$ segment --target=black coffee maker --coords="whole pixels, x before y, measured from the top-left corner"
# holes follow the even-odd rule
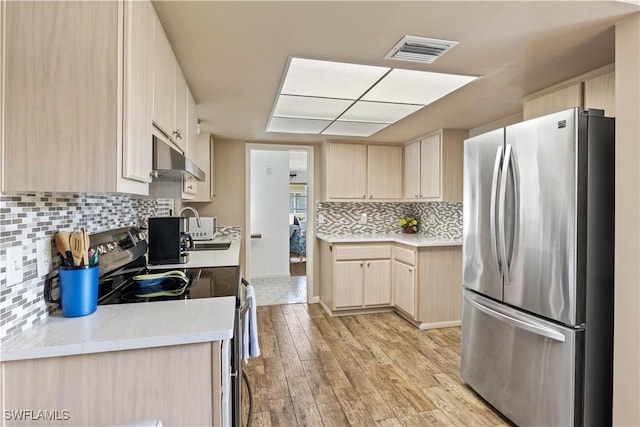
[[[192,237],[189,233],[189,225],[188,218],[184,217],[150,217],[148,224],[148,242],[149,246],[148,259],[148,264],[183,264],[188,262],[188,250],[193,249],[194,245]]]

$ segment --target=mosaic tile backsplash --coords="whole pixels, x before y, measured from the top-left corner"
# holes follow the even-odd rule
[[[367,234],[390,233],[401,233],[398,223],[401,217],[414,217],[418,219],[419,223],[418,233],[435,237],[457,239],[461,238],[462,232],[462,202],[400,202],[396,203],[376,202],[318,202],[316,215],[324,215],[325,219],[324,223],[317,222],[317,232],[331,234]],[[360,223],[362,213],[367,215],[367,224]]]
[[[53,267],[57,269],[58,259],[58,252],[53,243],[53,236],[57,230],[72,230],[84,225],[90,234],[124,226],[138,226],[142,220],[150,216],[168,216],[173,208],[173,199],[153,199],[139,198],[118,194],[71,194],[49,193],[19,193],[21,194],[0,195],[0,257],[2,261],[0,269],[0,344],[42,320],[47,314],[49,308],[43,297],[44,277],[38,277],[36,263],[36,242],[47,237],[52,243]],[[6,249],[15,246],[21,247],[23,264],[23,282],[8,287],[6,269]]]

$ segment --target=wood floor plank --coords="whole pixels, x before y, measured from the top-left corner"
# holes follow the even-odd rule
[[[306,377],[315,400],[319,404],[338,402],[332,387],[323,370],[319,368],[319,364],[314,361],[303,361],[302,364],[304,368]]]
[[[347,418],[342,409],[340,404],[337,400],[334,402],[324,403],[318,404],[318,409],[323,422],[325,427],[344,427],[351,426]]]
[[[456,427],[439,409],[423,412],[407,417],[401,418],[400,421],[404,427],[426,426],[433,427]]]
[[[268,393],[267,380],[263,366],[259,367],[252,367],[248,366],[243,368],[250,379],[253,396],[253,411],[257,413],[257,412],[269,411],[269,404],[268,402],[270,398]]]
[[[294,377],[287,380],[289,386],[291,398],[296,416],[298,425],[309,426],[322,426],[323,424],[313,395],[305,377]]]
[[[376,426],[381,427],[404,427],[402,423],[396,418],[387,418],[389,419],[385,419],[376,421]]]
[[[269,399],[275,399],[289,397],[289,391],[284,370],[281,359],[277,358],[264,359],[264,365],[266,381],[266,386]]]
[[[493,426],[510,425],[506,420],[462,382],[459,374],[460,327],[424,331],[417,328],[395,313],[381,313],[352,316],[329,317],[318,304],[293,304],[289,305],[258,307],[258,326],[262,355],[244,366],[252,383],[254,395],[253,426],[361,426]]]
[[[259,412],[254,412],[252,418],[252,427],[272,427],[269,410],[265,411]]]
[[[282,399],[273,399],[269,401],[269,409],[271,425],[275,427],[285,427],[289,426],[294,427],[298,426],[296,419],[294,407],[290,398],[284,398]]]
[[[343,388],[335,391],[339,403],[350,424],[356,426],[375,426],[375,421],[371,416],[367,410],[366,407],[358,395],[356,390],[352,388]]]

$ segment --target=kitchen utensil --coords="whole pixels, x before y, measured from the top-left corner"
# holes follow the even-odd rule
[[[185,273],[179,270],[173,270],[165,272],[161,273],[158,273],[139,275],[133,277],[133,280],[140,281],[151,280],[156,279],[160,279],[172,277],[178,278],[184,281],[189,281]]]
[[[76,266],[80,266],[83,260],[83,256],[85,241],[84,237],[81,231],[74,231],[70,236],[70,243],[71,251],[73,258],[73,264]]]
[[[55,236],[55,240],[56,246],[61,255],[66,266],[73,266],[74,264],[70,246],[70,233],[65,231],[58,231]]]
[[[89,259],[88,252],[90,245],[90,239],[84,227],[80,228],[83,238],[83,265],[88,266],[89,264]]]

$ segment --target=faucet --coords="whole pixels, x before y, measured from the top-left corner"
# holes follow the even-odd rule
[[[198,214],[197,210],[191,207],[186,206],[186,207],[181,208],[179,212],[179,216],[182,216],[183,212],[187,210],[191,211],[194,215],[195,215],[198,227],[200,227],[202,226],[199,214]]]

